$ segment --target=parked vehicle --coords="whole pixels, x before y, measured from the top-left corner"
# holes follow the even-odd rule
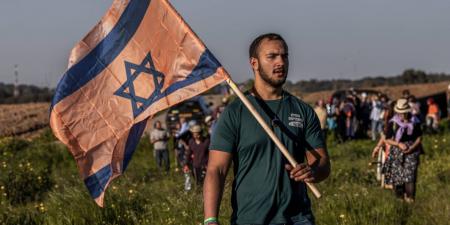
[[[209,105],[205,104],[205,102],[201,96],[200,97],[196,97],[186,101],[180,103],[170,108],[167,114],[166,119],[166,125],[169,130],[174,130],[177,122],[182,118],[186,118],[186,121],[190,121],[194,120],[200,122],[204,121],[205,116],[211,114],[211,110],[209,109]]]

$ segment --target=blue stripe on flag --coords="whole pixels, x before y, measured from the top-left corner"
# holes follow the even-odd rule
[[[86,185],[91,196],[95,199],[99,197],[104,191],[107,184],[112,175],[112,169],[110,164],[107,165],[95,173],[84,180],[85,184]]]
[[[153,102],[145,104],[150,105],[155,102],[162,98],[171,94],[180,89],[188,86],[195,83],[207,78],[215,74],[217,70],[222,65],[207,48],[202,54],[197,65],[188,76],[184,80],[176,82],[171,85],[162,93],[155,98],[151,100]]]
[[[123,164],[122,169],[122,173],[125,171],[138,144],[141,137],[146,127],[147,121],[147,119],[144,120],[134,125],[133,126],[130,131],[128,137],[126,144],[125,149]]]
[[[129,4],[123,13],[115,26],[107,36],[86,56],[80,61],[69,69],[63,76],[57,87],[55,94],[53,98],[51,108],[60,101],[66,97],[71,95],[99,74],[120,54],[138,29],[141,22],[144,17],[151,0],[131,0]],[[103,62],[98,62],[100,60]]]
[[[215,74],[217,70],[221,65],[220,63],[208,49],[206,49],[200,58],[198,63],[191,73],[186,78],[186,79],[175,83],[166,89],[164,93],[166,96],[176,91],[181,88],[185,87],[199,81],[207,78]]]

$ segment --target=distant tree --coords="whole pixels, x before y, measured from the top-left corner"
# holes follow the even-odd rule
[[[54,91],[46,87],[43,88],[32,85],[19,85],[18,87],[20,94],[17,98],[13,96],[14,89],[14,85],[8,84],[0,83],[0,104],[12,104],[19,103],[42,102],[50,102],[52,98]]]
[[[337,90],[348,89],[352,87],[361,88],[370,88],[389,85],[415,84],[422,83],[432,83],[446,81],[450,81],[450,75],[443,73],[426,73],[425,71],[414,69],[407,69],[399,75],[395,76],[386,76],[368,77],[356,80],[339,79],[335,80],[322,80],[312,79],[308,81],[304,80],[301,80],[295,83],[289,82],[285,85],[286,89],[292,92],[299,93],[307,93],[328,90]]]
[[[421,83],[428,83],[428,80],[427,75],[424,71],[411,69],[408,69],[403,72],[403,74],[399,77],[404,83],[408,84]]]

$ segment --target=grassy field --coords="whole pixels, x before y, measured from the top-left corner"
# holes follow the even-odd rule
[[[148,138],[143,138],[126,173],[112,183],[106,194],[105,208],[99,208],[89,196],[87,191],[77,172],[75,162],[64,146],[57,143],[49,131],[31,142],[17,139],[6,138],[0,139],[0,224],[170,224],[202,224],[202,200],[200,187],[188,193],[183,190],[183,175],[174,171],[167,175],[159,174],[155,166]],[[424,142],[426,153],[421,159],[416,203],[410,205],[396,199],[390,191],[381,189],[375,179],[374,167],[369,165],[370,153],[374,143],[370,141],[357,141],[338,145],[330,141],[329,146],[332,162],[332,176],[318,186],[324,197],[319,200],[313,199],[313,207],[318,224],[332,225],[337,224],[361,225],[380,224],[411,224],[419,225],[450,224],[450,135],[448,131],[440,135],[426,136]],[[226,192],[221,209],[221,224],[229,224],[230,206],[230,191],[231,179],[228,179]]]

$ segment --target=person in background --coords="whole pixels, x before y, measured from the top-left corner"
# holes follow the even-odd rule
[[[414,202],[416,189],[417,173],[419,162],[419,156],[422,152],[421,144],[422,138],[422,132],[419,124],[417,118],[413,117],[411,113],[411,108],[408,103],[407,99],[399,99],[396,103],[394,110],[396,114],[389,122],[386,135],[385,142],[391,145],[389,156],[392,163],[386,165],[391,174],[391,179],[396,196],[403,199],[408,203]]]
[[[350,96],[349,96],[354,108],[354,114],[352,120],[352,126],[353,134],[352,139],[355,139],[362,136],[360,132],[361,131],[360,127],[361,115],[362,112],[360,111],[361,101],[355,90]]]
[[[179,117],[180,128],[177,131],[176,138],[178,138],[189,133],[189,125],[186,119],[187,118],[181,117]]]
[[[386,94],[381,94],[379,97],[379,99],[381,103],[383,108],[382,117],[384,118],[385,115],[388,110],[389,110],[391,101],[388,98]]]
[[[403,90],[402,94],[402,98],[405,99],[409,99],[409,98],[411,95],[409,90],[408,89],[404,89],[406,90]]]
[[[408,99],[408,101],[412,111],[411,112],[412,115],[420,119],[421,119],[421,116],[420,103],[419,103],[414,95],[410,95]]]
[[[179,121],[176,125],[175,141],[175,145],[178,152],[177,154],[179,159],[180,166],[182,166],[184,161],[185,150],[186,150],[188,141],[191,137],[191,133],[189,131],[189,124],[186,119],[187,118],[181,117],[180,116]]]
[[[337,122],[338,112],[339,103],[337,98],[332,96],[326,106],[327,114],[327,126],[328,130],[332,132],[335,139],[337,142],[339,139],[338,129]]]
[[[212,130],[212,126],[214,121],[212,116],[211,115],[207,115],[209,116],[206,116],[204,121],[208,131],[209,136],[211,136]]]
[[[218,114],[220,115],[224,110],[225,108],[228,104],[229,98],[227,97],[223,97],[221,103],[221,105],[217,106],[213,113],[213,115],[212,115],[214,120],[217,120],[218,118]]]
[[[389,156],[391,146],[386,142],[385,134],[387,133],[388,124],[395,114],[394,109],[396,102],[394,101],[389,104],[389,107],[385,111],[384,116],[381,121],[383,125],[383,131],[380,136],[381,136],[376,146],[372,152],[372,156],[374,159],[378,155],[380,156],[379,161],[382,162],[380,174],[381,175],[380,179],[382,180],[382,187],[386,189],[393,189],[391,177],[390,164],[392,164],[392,158],[387,157]],[[379,154],[381,151],[385,154]]]
[[[179,122],[175,124],[175,131],[172,136],[175,137],[174,142],[174,149],[176,166],[175,171],[177,172],[179,171],[179,167],[182,167],[184,160],[184,153],[186,144],[184,140],[182,135],[179,135],[181,128],[181,122],[180,124]]]
[[[355,119],[355,106],[351,97],[348,97],[344,102],[344,104],[342,110],[343,113],[345,117],[345,140],[350,140],[354,139],[355,135],[356,127],[354,117]]]
[[[185,165],[185,159],[186,149],[188,149],[187,140],[189,140],[190,136],[190,132],[183,132],[181,123],[179,122],[175,125],[176,130],[175,135],[174,134],[175,140],[174,146],[175,152],[176,164],[177,166],[175,170],[177,172],[179,171],[179,167],[181,167],[184,175],[184,190],[186,191],[190,191],[192,186],[191,183],[191,179],[189,167]],[[185,121],[184,119],[180,121]],[[186,126],[187,128],[187,122],[186,124],[185,122]]]
[[[314,110],[318,117],[322,131],[325,142],[327,139],[327,123],[326,125],[327,117],[327,112],[325,106],[324,108],[324,103],[322,99],[318,100],[320,101],[317,101],[316,105],[314,108]]]
[[[447,90],[447,114],[449,121],[449,126],[450,124],[450,83]]]
[[[153,144],[154,154],[155,159],[159,170],[161,171],[164,163],[165,166],[165,171],[168,173],[170,169],[170,165],[168,147],[167,143],[170,136],[169,132],[167,130],[163,129],[162,125],[160,121],[156,121],[154,124],[154,128],[151,132],[150,137],[151,144]]]
[[[337,116],[337,124],[338,142],[340,142],[341,143],[346,141],[346,127],[347,115],[344,113],[343,108],[344,110],[345,101],[340,101],[338,102],[339,106],[337,112],[336,110]]]
[[[215,117],[212,117],[210,122],[208,123],[207,124],[209,128],[209,135],[211,140],[213,136],[216,128],[218,119],[220,118],[221,112],[217,112],[216,117],[216,119],[213,118]]]
[[[190,129],[192,136],[188,143],[188,148],[186,152],[185,158],[186,160],[186,164],[192,164],[192,171],[197,185],[202,185],[206,172],[208,161],[208,157],[210,141],[209,137],[204,137],[202,133],[202,129],[200,125],[193,125]]]
[[[402,98],[404,99],[408,99],[411,94],[408,89],[406,89],[402,91]]]
[[[191,189],[191,179],[189,165],[185,164],[185,158],[186,152],[188,148],[187,141],[191,138],[191,134],[189,131],[189,125],[185,117],[179,117],[179,122],[176,127],[175,144],[177,151],[177,160],[182,169],[184,176],[184,187],[185,191],[190,191]]]
[[[428,98],[427,101],[428,109],[426,117],[426,123],[427,131],[433,133],[437,133],[438,131],[439,120],[440,116],[440,112],[439,107],[435,102],[433,98]]]
[[[383,126],[383,120],[382,115],[383,107],[381,102],[379,101],[378,96],[374,95],[373,94],[371,103],[372,105],[372,109],[370,114],[371,126],[371,130],[372,140],[375,141],[378,139],[378,135],[382,132]]]
[[[368,133],[371,122],[371,111],[372,107],[371,102],[368,96],[367,97],[367,93],[363,92],[361,95],[360,112],[360,134],[362,138],[366,138]]]
[[[392,108],[392,113],[395,105],[393,107],[394,102],[397,102],[389,99],[386,94],[382,94],[378,96],[381,103],[382,108],[381,117],[384,121],[385,120],[388,118],[387,115]],[[383,124],[382,128],[384,129],[387,122],[386,120]]]

